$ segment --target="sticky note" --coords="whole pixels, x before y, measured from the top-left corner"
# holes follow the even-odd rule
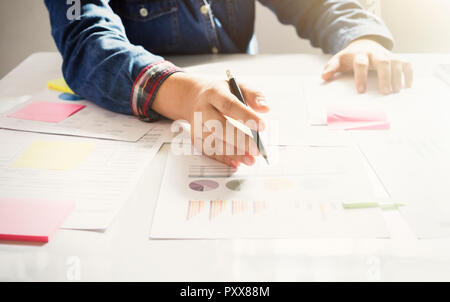
[[[379,203],[377,202],[372,202],[354,203],[344,203],[346,202],[342,203],[344,209],[358,209],[371,208],[375,208],[379,207]]]
[[[74,104],[70,103],[60,103],[40,101],[36,101],[28,104],[23,107],[17,111],[9,115],[7,117],[29,120],[57,123],[63,120],[77,112],[85,107],[85,105]]]
[[[376,208],[378,207],[384,210],[390,210],[397,209],[400,207],[406,205],[402,203],[381,202],[380,203],[376,202],[367,202],[357,203],[353,202],[347,203],[343,202],[342,204],[344,209],[357,209]]]
[[[51,89],[62,92],[66,93],[75,94],[67,84],[63,77],[59,79],[51,80],[47,82],[47,85],[49,89]]]
[[[47,243],[49,239],[55,233],[65,220],[75,208],[75,202],[64,202],[37,200],[19,199],[8,199],[0,198],[0,240],[8,240],[25,241],[40,242]]]
[[[94,148],[92,143],[68,141],[35,141],[16,159],[11,166],[13,168],[26,168],[37,169],[60,170],[65,170],[74,169],[87,158]]]
[[[327,124],[330,129],[339,130],[385,130],[390,129],[390,123],[388,120],[386,112],[378,108],[327,108]]]

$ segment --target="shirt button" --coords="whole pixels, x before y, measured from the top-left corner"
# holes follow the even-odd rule
[[[139,12],[142,18],[143,16],[144,18],[148,16],[148,10],[144,7],[142,7],[139,11]]]
[[[206,5],[202,5],[200,9],[200,11],[203,15],[207,15],[209,11],[209,7]]]
[[[213,54],[217,54],[219,52],[217,46],[216,48],[215,46],[211,48],[211,50]]]

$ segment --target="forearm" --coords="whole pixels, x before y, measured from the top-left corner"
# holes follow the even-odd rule
[[[63,58],[63,74],[69,86],[78,94],[103,107],[116,112],[135,115],[155,120],[163,117],[151,111],[151,103],[153,96],[166,77],[177,69],[161,57],[152,54],[139,46],[132,45],[127,38],[121,20],[111,9],[106,1],[81,1],[81,15],[79,20],[68,20],[66,16],[67,6],[64,1],[56,0],[45,0],[49,12],[54,40]],[[145,81],[137,81],[145,77]]]
[[[393,45],[393,39],[391,34],[380,18],[369,12],[363,9],[361,5],[355,0],[305,0],[301,1],[293,0],[258,0],[263,4],[267,6],[275,12],[279,20],[284,24],[291,24],[296,28],[297,32],[300,37],[309,39],[314,47],[320,47],[326,53],[336,53],[346,47],[350,42],[355,40],[364,36],[371,36],[376,37],[376,41],[381,44],[386,48],[390,50]]]

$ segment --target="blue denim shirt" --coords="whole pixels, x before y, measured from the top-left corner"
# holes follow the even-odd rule
[[[164,59],[162,55],[171,54],[227,53],[241,53],[247,51],[254,32],[255,0],[80,0],[80,17],[72,21],[66,16],[70,6],[64,0],[44,0],[49,12],[53,37],[63,58],[63,75],[73,91],[105,108],[121,113],[134,114],[144,119],[153,120],[163,118],[151,109],[152,104],[158,89],[167,77],[180,69]],[[350,42],[363,36],[375,36],[379,42],[389,49],[393,44],[391,34],[380,19],[363,9],[357,1],[349,0],[258,0],[264,5],[270,8],[277,16],[280,22],[294,26],[299,36],[310,40],[313,46],[322,48],[325,53],[335,53],[341,50]]]

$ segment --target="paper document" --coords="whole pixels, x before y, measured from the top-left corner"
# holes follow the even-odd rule
[[[361,163],[361,154],[355,148],[343,147],[320,148],[316,147],[297,146],[272,149],[269,155],[272,166],[268,166],[262,158],[258,158],[257,163],[252,167],[241,166],[237,171],[222,164],[202,156],[169,154],[151,230],[150,238],[269,238],[298,237],[387,237],[388,234],[379,208],[348,210],[344,209],[342,202],[369,202],[375,199],[370,182]]]
[[[18,104],[17,106],[1,114],[0,115],[0,128],[43,133],[60,134],[125,141],[137,141],[147,133],[153,126],[149,123],[144,122],[131,115],[118,114],[99,107],[95,104],[86,100],[72,101],[68,101],[58,97],[62,94],[52,90],[45,90],[40,93],[31,97],[27,102]],[[80,109],[80,105],[86,107],[72,115],[66,113],[74,113],[73,109],[76,108]],[[63,107],[61,111],[54,111],[54,108]],[[20,113],[20,118],[12,118],[19,115]],[[38,118],[34,118],[38,114]],[[69,112],[65,109],[70,109]]]
[[[159,149],[167,134],[167,127],[162,127],[158,124],[151,124],[152,128],[142,139],[135,143],[60,136],[0,130],[0,193],[0,198],[29,199],[37,198],[52,201],[72,201],[76,203],[76,209],[63,225],[64,228],[77,229],[91,229],[102,230],[107,228],[122,206],[130,197],[142,173]]]
[[[339,146],[344,146],[350,144],[351,137],[344,131],[330,131],[324,127],[311,127],[308,122],[307,115],[307,105],[303,90],[305,86],[311,81],[311,77],[291,76],[241,76],[238,75],[238,81],[243,83],[257,91],[260,91],[266,98],[270,111],[267,113],[259,113],[266,123],[269,128],[259,134],[264,136],[264,145],[279,145]],[[211,79],[225,80],[225,72],[223,77],[215,75],[202,75]],[[186,142],[190,142],[190,136],[188,135],[184,138]],[[180,141],[180,136],[175,139]]]
[[[27,95],[21,95],[23,96],[9,97],[0,97],[0,114],[7,112],[8,112],[12,109],[17,107],[25,102],[30,99],[31,96]]]
[[[438,77],[447,84],[450,85],[450,64],[442,64],[437,67],[436,72],[435,72]]]
[[[307,100],[308,121],[310,125],[319,126],[323,126],[327,125],[327,112],[328,108],[336,108],[340,109],[353,108],[359,108],[373,112],[383,112],[387,115],[389,123],[389,128],[397,131],[401,130],[408,131],[412,128],[427,128],[431,125],[441,123],[441,121],[449,119],[446,115],[449,107],[448,97],[450,90],[444,83],[433,76],[425,77],[417,77],[414,82],[412,88],[408,88],[402,89],[401,93],[396,94],[384,95],[379,92],[376,74],[369,76],[367,92],[362,94],[355,91],[354,84],[354,79],[350,76],[345,76],[328,83],[324,83],[319,80],[310,80],[309,84],[305,84],[305,97]],[[433,91],[431,98],[430,91]]]
[[[390,195],[392,202],[406,204],[398,208],[418,238],[433,238],[450,236],[450,204],[447,199],[450,194],[450,179],[448,175],[450,170],[450,140],[447,135],[440,135],[436,132],[422,132],[406,133],[402,132],[379,135],[358,135],[357,139],[363,152],[376,173]]]

